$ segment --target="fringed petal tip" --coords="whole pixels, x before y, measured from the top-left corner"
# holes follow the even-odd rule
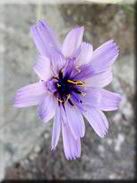
[[[74,26],[72,30],[69,32],[73,31],[77,31],[75,32],[79,33],[83,34],[84,32],[84,26],[77,25],[75,26]]]
[[[36,23],[36,24],[32,26],[30,31],[35,44],[40,54],[48,57],[51,55],[52,55],[52,53],[54,49],[59,50],[60,50],[60,45],[58,41],[54,32],[53,31],[44,20],[41,20]]]
[[[116,55],[117,56],[118,56],[120,52],[120,48],[117,43],[117,42],[112,39],[111,39],[107,41],[106,44],[108,44],[109,47],[109,45],[112,46],[112,49],[115,51]],[[105,43],[104,43],[104,44],[105,44]]]
[[[38,20],[36,23],[31,26],[30,31],[33,35],[34,30],[37,28],[44,28],[45,30],[45,27],[49,28],[48,25],[45,20]]]
[[[96,134],[101,138],[105,138],[107,135],[109,130],[108,129],[110,128],[106,128],[106,129],[103,134]]]
[[[73,156],[67,157],[65,156],[67,160],[77,160],[75,159],[79,160],[80,158],[80,156]]]
[[[108,91],[104,89],[104,94],[102,94],[102,97],[104,97],[104,103],[102,102],[103,105],[101,106],[100,107],[101,110],[106,111],[114,111],[119,109],[120,108],[122,99],[122,95],[121,95],[117,93]]]
[[[108,40],[113,44],[116,49],[119,50],[120,49],[116,41],[112,39]]]

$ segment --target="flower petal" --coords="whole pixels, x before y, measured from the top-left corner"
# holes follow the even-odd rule
[[[117,58],[119,53],[118,47],[114,41],[113,40],[109,40],[111,41],[108,41],[102,45],[93,52],[92,57],[89,63],[87,64],[81,65],[79,68],[79,72],[74,73],[73,76],[76,80],[84,80],[88,79],[94,75],[100,73],[104,71],[107,71]]]
[[[116,110],[118,109],[122,98],[121,98],[120,94],[108,91],[109,90],[102,89],[100,90],[101,96],[100,103],[98,107],[99,107],[100,110],[107,111],[111,111]]]
[[[94,87],[104,87],[111,83],[112,79],[113,79],[112,74],[111,68],[109,69],[108,69],[105,71],[97,74],[93,74],[93,76],[92,76],[86,80],[85,81],[87,86]]]
[[[38,108],[38,112],[39,118],[45,122],[45,123],[49,121],[50,119],[54,117],[55,113],[55,109],[56,107],[53,97],[51,95],[47,94],[39,105]]]
[[[68,124],[75,139],[78,139],[80,137],[84,137],[85,131],[85,126],[83,117],[80,111],[80,110],[77,109],[77,107],[73,107],[69,105],[66,105],[65,107],[66,111],[66,115],[68,123]]]
[[[83,38],[84,28],[85,27],[79,27],[72,29],[67,35],[65,39],[63,44],[62,51],[63,55],[68,58],[69,57],[73,57],[73,56],[77,50],[80,46]]]
[[[109,126],[108,120],[107,119],[103,112],[102,112],[98,110],[93,108],[89,108],[89,110],[88,111],[83,113],[85,117],[88,121],[89,123],[95,131],[100,137],[104,137],[106,134],[108,130]]]
[[[47,81],[51,76],[52,75],[51,66],[50,60],[46,57],[39,55],[38,60],[38,61],[33,67],[33,68],[36,73],[40,78],[42,80]]]
[[[109,91],[104,89],[98,88],[88,88],[86,96],[83,99],[83,105],[87,106],[88,107],[93,107],[100,110],[106,111],[110,111],[117,110],[119,106],[121,101],[121,97],[120,94],[119,94],[112,92]]]
[[[42,99],[44,94],[46,93],[46,88],[45,90],[44,84],[43,82],[39,82],[37,83],[31,84],[27,86],[20,88],[22,89],[17,90],[17,91],[14,101],[14,106],[17,107],[26,107],[39,104],[39,103]]]
[[[79,137],[76,141],[74,138],[69,127],[66,125],[68,124],[62,123],[62,132],[63,140],[64,152],[67,159],[70,160],[75,159],[80,157],[81,153],[81,144],[80,139]]]
[[[97,72],[101,72],[105,70],[107,70],[105,69],[112,65],[117,58],[119,54],[119,49],[117,45],[113,40],[110,40],[106,42],[96,49],[93,53],[91,60],[91,65],[96,71]]]
[[[70,59],[66,59],[66,63],[64,69],[63,67],[63,72],[64,76],[71,77],[71,74],[75,68],[75,59],[73,58],[68,58]]]
[[[54,94],[57,90],[55,83],[56,82],[52,79],[51,79],[46,82],[46,86],[48,91]]]
[[[64,57],[60,52],[56,51],[54,51],[50,58],[52,66],[51,64],[51,66],[52,72],[53,70],[54,75],[57,75],[59,71],[63,68],[66,63],[66,59]]]
[[[86,110],[88,106],[89,109],[89,107],[94,108],[92,107],[98,108],[100,102],[101,94],[99,89],[90,87],[90,89],[89,87],[86,91],[86,95],[83,97],[83,101],[82,101],[85,108]]]
[[[74,92],[72,92],[71,95],[71,100],[74,105],[78,107],[81,112],[86,110],[84,108],[84,107],[82,103],[83,96],[81,95],[79,95]],[[77,90],[81,92],[83,92],[79,90],[81,89]]]
[[[61,127],[61,112],[59,107],[57,107],[56,112],[54,119],[53,125],[52,136],[52,144],[51,145],[53,151],[56,147],[58,143],[60,135]]]
[[[53,31],[44,20],[40,20],[42,21],[39,21],[36,25],[32,26],[31,31],[34,42],[41,55],[49,57],[50,53],[51,55],[52,50],[57,49],[57,50],[59,49],[59,45],[55,35],[53,32]]]
[[[95,69],[91,66],[90,62],[89,64],[84,64],[79,67],[78,68],[78,69],[74,71],[71,75],[71,77],[75,79],[76,80],[85,80],[91,77],[96,74]]]
[[[77,59],[77,63],[78,65],[87,64],[89,63],[92,57],[93,51],[93,46],[91,44],[84,42],[81,44],[80,53]]]

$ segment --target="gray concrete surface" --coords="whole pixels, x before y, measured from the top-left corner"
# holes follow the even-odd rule
[[[5,174],[5,179],[64,179],[132,179],[134,176],[135,138],[134,140],[135,128],[133,117],[134,85],[134,58],[133,54],[134,48],[134,38],[133,34],[134,30],[133,12],[130,12],[122,6],[88,5],[44,5],[40,6],[36,5],[7,5],[0,5],[0,12],[3,16],[3,20],[0,23],[0,33],[3,38],[3,42],[0,42],[0,52],[3,58],[0,64],[3,64],[0,70],[0,81],[5,83],[1,91],[1,100],[4,96],[4,102],[3,109],[4,113],[3,117],[0,121],[0,156],[1,177]],[[29,33],[31,25],[36,22],[38,18],[44,18],[57,32],[61,41],[68,30],[77,24],[85,26],[85,34],[84,39],[93,43],[95,48],[105,41],[111,38],[115,39],[120,46],[120,56],[113,69],[114,73],[114,79],[109,88],[114,91],[119,92],[123,95],[123,100],[119,111],[107,113],[110,123],[110,127],[108,135],[104,139],[100,139],[89,126],[86,122],[86,135],[82,142],[82,156],[80,160],[72,161],[67,161],[64,157],[61,139],[57,150],[53,153],[50,152],[51,131],[52,123],[45,125],[38,120],[35,107],[23,109],[16,109],[12,107],[12,100],[17,89],[25,85],[36,81],[37,77],[32,70],[32,66],[35,61],[36,51]],[[130,9],[133,9],[132,5]]]

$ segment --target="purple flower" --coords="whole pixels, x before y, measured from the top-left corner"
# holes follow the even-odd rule
[[[94,130],[100,137],[104,137],[108,131],[109,125],[106,116],[102,111],[112,111],[118,109],[121,99],[120,95],[102,88],[106,86],[112,81],[112,65],[118,57],[119,52],[118,47],[113,40],[109,40],[93,51],[92,45],[83,41],[84,27],[77,27],[71,30],[67,35],[62,46],[58,42],[55,35],[52,30],[45,21],[40,21],[30,29],[36,46],[39,52],[38,61],[34,66],[34,70],[41,80],[36,83],[26,86],[18,90],[15,99],[14,105],[17,107],[26,107],[34,105],[38,105],[38,115],[45,123],[54,117],[52,136],[51,149],[54,150],[58,144],[60,133],[62,133],[64,150],[65,155],[67,159],[75,159],[81,156],[81,143],[80,139],[85,136],[85,126],[83,116],[87,119]]]

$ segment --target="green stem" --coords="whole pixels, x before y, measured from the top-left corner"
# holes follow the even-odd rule
[[[37,21],[41,19],[42,15],[42,7],[41,0],[38,0],[38,4],[36,10],[36,17]]]

